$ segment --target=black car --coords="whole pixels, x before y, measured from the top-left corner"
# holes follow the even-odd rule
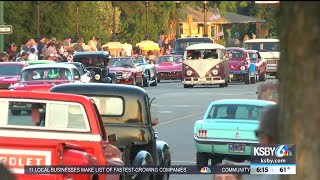
[[[187,47],[194,44],[205,43],[213,43],[213,40],[211,38],[207,37],[187,37],[185,38],[178,38],[175,42],[173,50],[171,53],[173,55],[184,55],[184,52]]]
[[[76,52],[74,55],[73,61],[82,63],[86,69],[86,70],[90,71],[92,79],[91,80],[92,82],[107,83],[112,83],[112,80],[115,79],[115,74],[109,72],[107,65],[109,61],[109,56],[108,52],[102,51],[98,51],[94,52]]]
[[[107,132],[110,134],[115,134],[114,138],[108,140],[121,150],[123,155],[123,160],[126,166],[150,166],[148,165],[167,167],[171,165],[171,158],[169,146],[166,142],[158,140],[156,133],[152,127],[159,123],[157,116],[157,112],[152,105],[153,99],[150,100],[145,90],[140,87],[134,86],[130,86],[119,84],[82,83],[84,84],[72,84],[58,85],[53,87],[49,92],[54,92],[75,94],[87,96],[94,101],[99,111]],[[157,174],[150,177],[144,177],[151,175],[139,174],[140,175],[130,177],[130,178],[137,177],[134,179],[148,179],[152,177],[155,179],[168,179],[170,174]]]

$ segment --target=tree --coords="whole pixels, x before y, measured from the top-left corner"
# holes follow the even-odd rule
[[[295,2],[289,2],[281,1],[280,6],[279,26],[281,49],[281,58],[279,64],[279,84],[280,110],[278,132],[280,135],[278,138],[280,143],[292,143],[296,144],[297,154],[296,153],[297,176],[285,176],[281,179],[300,180],[304,179],[308,180],[315,179],[320,179],[320,173],[319,169],[320,165],[320,137],[319,133],[320,125],[320,86],[319,82],[320,66],[320,39],[319,34],[320,24],[319,17],[320,13],[319,8],[320,2],[308,3],[299,1]]]

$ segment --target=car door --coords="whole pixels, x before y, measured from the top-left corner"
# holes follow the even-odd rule
[[[263,59],[262,58],[259,53],[260,52],[256,52],[257,60],[257,64],[259,73],[261,73],[265,71],[266,69],[267,64],[265,60]]]

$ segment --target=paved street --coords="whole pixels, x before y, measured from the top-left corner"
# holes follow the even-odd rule
[[[157,99],[155,103],[159,112],[159,119],[161,123],[157,126],[155,128],[158,133],[160,139],[165,141],[169,144],[171,149],[172,163],[174,165],[195,165],[195,158],[196,152],[192,135],[194,122],[202,118],[207,107],[212,101],[222,99],[245,99],[243,98],[252,99],[257,99],[256,89],[261,82],[254,84],[247,85],[243,83],[233,83],[229,84],[229,87],[223,88],[216,86],[198,86],[188,89],[183,88],[181,81],[163,81],[156,87],[151,87],[145,88],[151,98],[156,97]],[[169,178],[172,180],[208,180],[213,178],[212,175],[173,175]],[[267,81],[275,81],[274,77],[268,77]]]

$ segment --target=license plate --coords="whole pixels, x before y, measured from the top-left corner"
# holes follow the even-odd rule
[[[206,80],[206,78],[199,78],[199,80],[197,81],[201,82],[205,82]]]
[[[245,150],[245,144],[228,144],[229,152],[244,152]]]

